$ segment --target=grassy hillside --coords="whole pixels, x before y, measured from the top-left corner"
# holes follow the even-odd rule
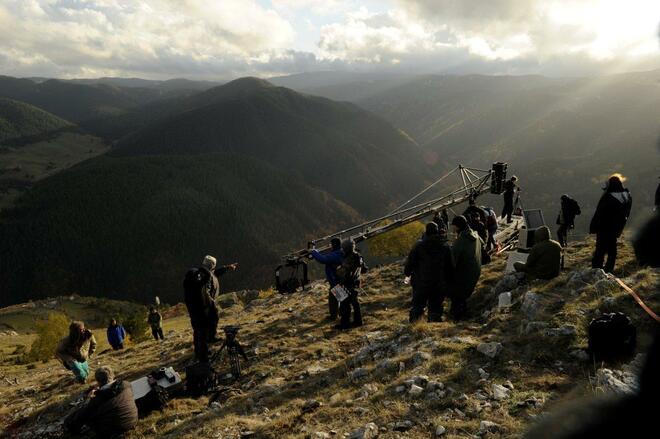
[[[415,144],[384,121],[365,112],[352,104],[334,102],[326,99],[303,95],[254,78],[244,78],[191,97],[183,108],[187,110],[155,122],[123,140],[111,154],[117,156],[131,156],[147,154],[195,154],[211,152],[226,152],[237,153],[265,161],[297,175],[313,186],[321,188],[365,214],[373,215],[382,213],[389,204],[417,190],[428,173],[420,150]]]
[[[0,97],[0,146],[12,140],[28,136],[35,136],[72,126],[70,123],[58,117],[26,103]]]
[[[311,187],[295,176],[259,161],[236,155],[219,153],[193,156],[100,157],[80,164],[37,184],[16,203],[16,208],[0,215],[0,240],[4,257],[0,261],[0,276],[5,280],[0,287],[0,304],[16,303],[27,299],[74,293],[147,301],[157,295],[171,303],[180,299],[183,274],[188,267],[199,264],[205,254],[215,254],[221,263],[240,262],[241,270],[223,280],[229,286],[265,285],[272,280],[274,267],[282,254],[292,246],[303,246],[313,234],[330,232],[332,228],[357,221],[360,217],[353,209],[324,192]]]
[[[569,193],[582,202],[588,215],[578,218],[578,229],[584,230],[589,220],[588,216],[601,194],[600,189],[607,175],[616,171],[628,176],[634,199],[633,223],[639,221],[652,204],[652,194],[656,187],[658,155],[657,143],[659,124],[657,109],[660,104],[660,70],[598,78],[554,79],[537,76],[507,77],[467,76],[429,76],[419,78],[362,101],[360,105],[384,117],[413,137],[435,159],[438,170],[460,164],[483,166],[495,160],[510,162],[512,171],[520,177],[526,207],[545,207],[547,220],[553,221],[558,207],[559,195]]]
[[[639,332],[638,352],[646,351],[655,324],[622,289],[584,284],[581,288],[568,281],[572,275],[587,268],[593,242],[587,241],[571,247],[568,262],[569,271],[549,283],[538,282],[513,291],[514,304],[509,311],[496,310],[497,297],[491,290],[502,277],[503,259],[496,259],[486,270],[469,305],[472,311],[467,321],[455,322],[407,324],[410,289],[402,284],[402,267],[398,264],[375,269],[366,276],[362,300],[366,326],[339,334],[324,320],[326,287],[321,283],[313,285],[309,292],[287,296],[261,295],[261,299],[244,308],[240,304],[223,311],[222,322],[243,324],[239,337],[252,359],[239,383],[230,383],[212,399],[177,397],[162,411],[142,419],[127,439],[147,437],[210,437],[303,438],[347,435],[373,421],[382,438],[430,438],[441,425],[445,430],[443,437],[454,439],[479,436],[490,438],[519,438],[538,415],[554,409],[561,402],[604,392],[595,380],[595,371],[603,366],[579,359],[577,355],[586,345],[586,328],[591,318],[603,311],[620,310],[630,315]],[[0,365],[0,374],[11,384],[0,386],[0,397],[7,402],[0,411],[7,432],[29,439],[57,433],[59,424],[86,386],[73,384],[71,376],[53,360],[45,364],[18,366],[6,363]],[[192,338],[187,315],[172,315],[164,321],[166,340],[161,343],[150,341],[134,345],[121,352],[103,352],[92,360],[92,369],[109,364],[125,379],[135,379],[159,367],[170,364],[180,371],[192,360]],[[660,297],[654,285],[660,280],[657,271],[637,269],[628,247],[622,248],[620,275],[656,310],[660,307]],[[530,319],[521,308],[522,295],[529,290],[540,295],[543,305],[532,321],[543,322],[551,328],[575,325],[574,335],[554,336],[543,330],[526,332]],[[482,342],[500,342],[504,348],[493,360],[475,349]],[[411,394],[407,381],[416,377],[430,382],[420,395]],[[0,346],[9,351],[27,341],[19,337],[0,336]],[[493,384],[512,387],[504,399],[494,399]],[[479,433],[481,421],[492,421],[498,425],[490,432]],[[228,369],[223,356],[217,364],[223,373]]]

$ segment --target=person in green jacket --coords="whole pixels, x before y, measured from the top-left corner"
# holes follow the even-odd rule
[[[535,231],[534,236],[534,244],[525,263],[521,262],[514,263],[514,267],[516,271],[526,273],[527,279],[542,279],[547,280],[555,278],[560,274],[562,246],[556,241],[550,239],[550,229],[546,226],[542,226]]]
[[[454,281],[451,290],[451,306],[450,313],[454,320],[460,320],[465,314],[467,310],[467,300],[473,292],[480,277],[481,271],[481,251],[484,243],[477,233],[470,229],[467,220],[464,216],[456,216],[452,221],[452,226],[457,237],[452,247],[452,252],[455,266],[454,277]]]

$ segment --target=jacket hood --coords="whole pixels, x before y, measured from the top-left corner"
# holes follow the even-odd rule
[[[618,192],[610,192],[611,197],[612,196],[618,201],[622,204],[626,204],[630,199],[630,193],[626,190]]]
[[[472,241],[476,241],[478,238],[478,234],[474,231],[470,229],[469,229],[462,231],[459,236],[461,236]]]
[[[547,226],[542,226],[535,230],[534,236],[535,242],[540,242],[547,241],[549,240],[551,235],[550,230]]]

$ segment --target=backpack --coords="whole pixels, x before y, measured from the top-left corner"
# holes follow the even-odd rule
[[[185,371],[186,375],[186,390],[189,395],[193,397],[198,397],[206,394],[217,387],[220,377],[212,366],[207,362],[200,362],[186,367]]]
[[[136,400],[135,402],[138,409],[138,416],[142,417],[146,416],[155,410],[162,411],[169,400],[169,395],[166,389],[156,383],[155,385],[151,386],[151,390],[143,397]]]
[[[622,313],[619,312],[615,313],[606,313],[591,321],[588,328],[588,351],[595,361],[609,361],[623,358],[631,356],[634,352],[636,345],[636,329],[631,322],[630,318]]]
[[[489,207],[484,209],[486,213],[486,225],[489,230],[497,229],[498,225],[497,221],[497,217],[493,209]]]

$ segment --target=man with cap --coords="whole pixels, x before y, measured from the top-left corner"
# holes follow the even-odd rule
[[[360,306],[358,299],[358,293],[361,283],[361,274],[365,273],[368,269],[364,262],[362,257],[355,247],[355,243],[352,239],[348,239],[340,243],[344,258],[340,266],[337,270],[337,276],[338,284],[343,286],[347,291],[349,296],[340,302],[339,312],[341,317],[340,324],[336,326],[337,329],[346,330],[351,328],[350,316],[352,307],[353,311],[353,327],[357,327],[363,324]]]
[[[235,263],[216,268],[217,262],[213,256],[208,255],[203,258],[201,266],[188,271],[184,280],[185,302],[190,316],[194,342],[195,354],[198,360],[204,362],[208,361],[208,344],[220,341],[216,336],[219,314],[215,300],[219,292],[220,287],[218,278],[227,272],[236,270],[239,265]]]
[[[315,249],[310,252],[310,258],[312,258],[325,266],[325,270],[326,278],[330,286],[330,290],[338,284],[337,270],[343,260],[343,252],[341,249],[341,242],[339,238],[336,237],[331,240],[331,250],[323,254]],[[332,322],[337,318],[339,306],[337,300],[333,294],[329,291],[328,296],[329,318]]]
[[[452,253],[455,266],[454,277],[454,281],[452,285],[451,298],[452,303],[450,312],[455,320],[461,319],[464,315],[467,309],[466,302],[473,292],[480,277],[481,271],[481,264],[482,258],[481,253],[484,243],[477,233],[471,230],[465,217],[463,216],[456,216],[452,221],[452,226],[457,236],[452,247]]]
[[[418,320],[424,314],[424,309],[428,306],[428,322],[438,322],[442,320],[443,302],[448,291],[449,285],[453,280],[454,269],[451,251],[446,238],[446,233],[440,234],[437,222],[431,222],[426,225],[424,237],[415,244],[408,257],[404,269],[404,275],[410,277],[413,290],[412,297],[412,303],[408,320],[412,323]]]

